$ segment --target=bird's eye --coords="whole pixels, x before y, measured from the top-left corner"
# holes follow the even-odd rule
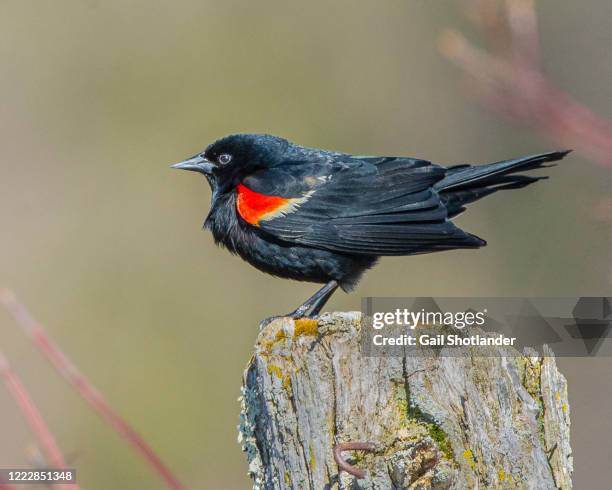
[[[225,165],[229,163],[233,157],[229,154],[224,153],[224,154],[219,155],[218,160],[219,163],[223,165]]]

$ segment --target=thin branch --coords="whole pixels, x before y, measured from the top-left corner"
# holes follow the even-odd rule
[[[18,490],[17,487],[7,483],[0,482],[0,490]]]
[[[534,0],[506,0],[505,3],[511,39],[511,45],[513,49],[514,63],[521,64],[533,68],[539,66],[539,56],[540,46],[537,20],[535,9]]]
[[[496,1],[486,0],[463,0],[465,11],[468,18],[482,31],[487,43],[495,48],[499,53],[507,50],[508,46],[505,44],[506,40],[504,35],[499,34],[508,29],[508,25],[504,23],[499,6]]]
[[[7,389],[14,399],[37,438],[42,448],[48,462],[51,467],[61,469],[66,469],[66,464],[62,453],[53,435],[34,402],[18,376],[11,367],[4,354],[0,350],[0,374]],[[77,484],[71,484],[69,488],[80,490]],[[57,485],[64,489],[68,485]]]
[[[80,396],[130,444],[150,465],[165,482],[168,488],[175,490],[184,490],[185,488],[142,437],[113,409],[97,389],[84,377],[50,337],[44,331],[41,324],[34,319],[24,305],[20,303],[12,292],[6,289],[0,289],[0,302],[14,318],[17,323],[26,333],[47,359],[66,380],[73,386]]]
[[[488,50],[478,48],[456,31],[447,31],[441,35],[439,44],[441,53],[461,67],[471,82],[470,87],[476,98],[487,108],[506,118],[526,124],[545,135],[564,148],[575,148],[588,158],[602,165],[612,166],[612,123],[580,103],[549,80],[539,64],[540,46],[534,0],[504,0],[508,29],[498,29],[496,40],[491,34],[491,25],[499,26],[499,11],[488,5],[482,16],[475,15],[473,10],[478,5],[484,10],[484,5],[471,3],[470,16],[481,30],[489,44]],[[510,48],[508,53],[500,48],[503,37]],[[499,5],[493,0],[486,1]]]

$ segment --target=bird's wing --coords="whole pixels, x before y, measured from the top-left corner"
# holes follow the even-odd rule
[[[261,170],[244,179],[237,189],[237,210],[242,219],[279,240],[350,254],[379,255],[400,255],[454,248],[476,247],[485,244],[482,240],[459,229],[447,219],[447,209],[432,186],[444,177],[446,169],[423,160],[388,157],[351,157],[320,163],[298,163]]]

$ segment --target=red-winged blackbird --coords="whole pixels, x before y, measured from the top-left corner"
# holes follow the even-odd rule
[[[375,264],[379,256],[409,255],[463,248],[476,248],[486,245],[485,241],[458,228],[449,220],[465,210],[466,205],[498,190],[520,188],[543,178],[521,175],[514,173],[549,166],[545,163],[562,159],[569,151],[552,152],[478,166],[464,164],[445,167],[420,159],[401,157],[360,156],[303,147],[271,135],[239,134],[225,137],[212,144],[203,152],[172,167],[203,173],[212,188],[212,206],[203,226],[212,232],[214,240],[262,271],[280,277],[326,284],[288,317],[316,316],[339,285],[345,291],[352,290],[364,272]]]

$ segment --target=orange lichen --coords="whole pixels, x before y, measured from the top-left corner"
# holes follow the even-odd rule
[[[295,320],[294,339],[301,336],[306,335],[316,336],[318,333],[318,324],[317,320],[313,319],[304,318]]]

